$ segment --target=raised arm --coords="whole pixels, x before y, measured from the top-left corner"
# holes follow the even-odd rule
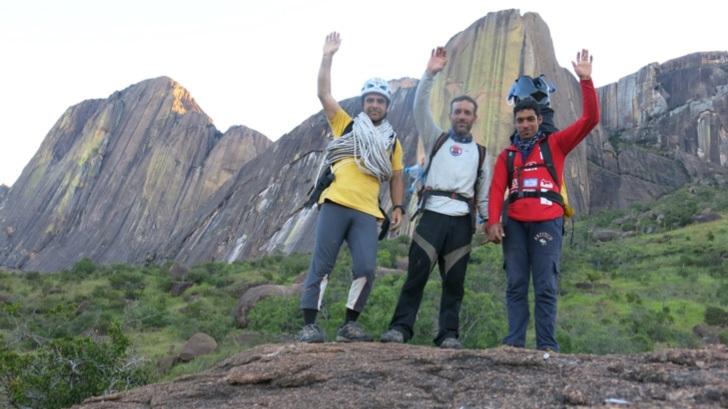
[[[592,64],[593,58],[589,53],[587,49],[583,49],[576,55],[576,62],[572,61],[572,65],[575,73],[579,78],[582,95],[582,113],[580,118],[568,127],[554,134],[554,140],[558,145],[563,153],[567,154],[575,148],[594,128],[598,124],[600,116],[598,104],[598,97],[591,77],[592,73]]]
[[[415,124],[426,153],[429,153],[436,140],[443,131],[435,122],[430,107],[430,99],[431,91],[434,81],[434,76],[444,68],[447,62],[446,50],[442,47],[438,47],[432,50],[430,59],[428,61],[426,70],[419,84],[416,92],[413,112]]]
[[[333,119],[341,107],[332,95],[331,90],[331,69],[334,54],[338,51],[341,41],[340,36],[338,32],[331,32],[326,38],[323,50],[323,55],[318,75],[318,97],[322,104],[325,115],[329,121]]]

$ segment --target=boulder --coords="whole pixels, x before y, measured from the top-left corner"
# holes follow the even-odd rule
[[[723,217],[719,214],[710,212],[711,213],[704,213],[691,216],[689,220],[690,220],[691,223],[703,223],[715,221],[723,219],[721,218]]]
[[[183,280],[189,274],[190,270],[187,266],[181,263],[175,262],[169,269],[169,273],[170,277],[174,280]]]
[[[170,293],[171,295],[176,297],[182,295],[188,289],[194,286],[196,284],[193,282],[187,282],[173,281],[171,284],[170,289]]]
[[[618,231],[607,229],[598,229],[594,231],[593,236],[597,241],[604,242],[611,241],[619,237],[621,235]]]
[[[401,258],[395,261],[395,268],[399,270],[406,271],[408,270],[409,260],[409,257]]]
[[[184,345],[179,355],[179,359],[185,362],[188,362],[199,356],[208,354],[214,352],[217,348],[217,343],[213,338],[206,334],[202,333],[195,333]]]

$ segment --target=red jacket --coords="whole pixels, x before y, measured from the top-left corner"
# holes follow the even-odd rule
[[[580,81],[583,105],[581,118],[565,129],[547,136],[552,155],[553,164],[557,175],[562,175],[566,155],[572,150],[592,131],[599,121],[599,112],[597,96],[592,79]],[[542,198],[520,198],[508,205],[508,217],[515,220],[526,222],[533,222],[551,220],[563,216],[563,208],[557,203],[550,203]],[[489,216],[489,225],[501,222],[501,215],[503,208],[504,200],[497,200],[505,197],[508,180],[506,156],[508,151],[519,151],[514,145],[510,145],[499,154],[495,166],[490,189],[488,212]],[[558,192],[562,181],[554,181],[546,167],[540,166],[522,172],[523,190],[535,190],[546,189]],[[516,169],[529,163],[544,164],[538,142],[524,162],[520,151],[515,156],[513,164]],[[515,191],[519,188],[515,170],[511,189]]]

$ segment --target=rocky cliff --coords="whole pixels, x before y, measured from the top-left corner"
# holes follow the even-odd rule
[[[203,261],[222,260],[230,262],[266,254],[301,252],[310,252],[313,246],[312,238],[318,214],[317,207],[308,209],[303,207],[315,178],[327,144],[332,138],[331,131],[323,115],[320,111],[280,139],[264,153],[246,164],[205,203],[200,206],[196,214],[169,241],[169,246],[164,248],[160,256],[186,263],[198,263]],[[405,150],[405,163],[413,163],[417,137],[411,113],[415,90],[416,82],[408,79],[390,83],[394,92],[388,118]],[[359,97],[342,101],[341,106],[353,116],[361,112]],[[386,209],[391,207],[388,186],[385,182],[381,195],[382,206]]]
[[[198,207],[247,161],[264,151],[272,143],[260,133],[241,127],[233,128],[224,135],[217,131],[212,122],[180,84],[164,77],[145,81],[113,94],[108,99],[86,101],[70,108],[55,125],[0,206],[0,219],[3,229],[0,239],[0,263],[5,266],[27,270],[51,271],[69,267],[85,256],[98,262],[139,264],[154,259],[155,250],[177,231],[182,222],[190,219]]]
[[[649,199],[688,183],[721,184],[726,182],[728,163],[728,52],[705,52],[692,54],[660,64],[652,64],[631,75],[598,90],[602,114],[601,124],[605,132],[597,132],[588,140],[589,156],[588,178],[591,183],[591,199],[589,209],[593,212],[603,208],[624,208],[629,202]]]
[[[165,77],[138,83],[103,100],[86,101],[69,109],[55,125],[14,186],[0,200],[0,266],[45,272],[68,268],[85,256],[97,263],[161,263],[170,260],[188,263],[241,260],[266,254],[311,251],[317,210],[302,208],[331,134],[321,112],[315,114],[273,144],[263,135],[243,127],[234,127],[222,135],[181,85]],[[564,174],[572,205],[580,212],[627,206],[630,200],[648,199],[687,183],[721,184],[726,181],[728,64],[726,52],[692,54],[660,65],[654,64],[599,90],[603,121],[568,158]],[[466,92],[479,102],[479,120],[472,131],[493,157],[507,144],[512,128],[512,109],[505,103],[511,84],[520,75],[548,75],[559,87],[552,97],[557,127],[564,128],[580,116],[581,100],[578,83],[571,70],[557,65],[548,27],[537,14],[509,10],[488,14],[446,42],[450,62],[436,80],[431,103],[435,119],[446,128],[449,100]],[[417,79],[391,81],[395,93],[388,117],[405,149],[405,164],[413,164],[421,154],[411,112]],[[342,101],[342,106],[354,116],[360,109],[357,97]],[[381,194],[384,209],[391,207],[386,183]],[[411,233],[413,227],[407,222],[399,234]]]

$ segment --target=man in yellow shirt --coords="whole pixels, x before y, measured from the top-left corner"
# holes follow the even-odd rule
[[[363,112],[353,118],[343,110],[331,93],[331,69],[333,57],[341,43],[340,34],[333,32],[326,37],[318,79],[318,96],[335,138],[326,149],[325,165],[330,167],[334,178],[330,185],[322,192],[318,202],[320,212],[317,224],[314,250],[304,286],[301,303],[304,317],[304,326],[298,338],[300,342],[325,342],[324,332],[316,323],[317,314],[321,306],[323,295],[341,245],[346,241],[351,251],[353,280],[349,293],[345,321],[337,333],[337,341],[344,342],[372,341],[373,337],[357,321],[372,290],[378,244],[377,221],[385,217],[379,207],[379,191],[382,182],[389,181],[393,208],[391,230],[397,229],[401,223],[404,209],[402,205],[404,199],[402,148],[386,118],[387,110],[391,102],[391,92],[387,82],[378,78],[366,80],[361,92]]]

